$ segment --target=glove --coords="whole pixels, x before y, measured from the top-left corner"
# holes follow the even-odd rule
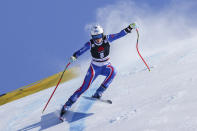
[[[77,58],[73,56],[71,56],[69,60],[70,64],[71,63],[77,60]]]
[[[133,29],[137,29],[138,27],[136,22],[133,23],[128,26]]]
[[[125,31],[128,33],[131,33],[132,29],[137,29],[137,23],[135,22],[131,24],[126,28],[125,27]]]

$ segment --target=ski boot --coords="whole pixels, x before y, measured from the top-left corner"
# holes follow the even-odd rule
[[[60,120],[63,121],[63,117],[66,112],[70,109],[73,103],[71,100],[68,100],[65,105],[61,108],[60,116]]]
[[[61,118],[70,108],[70,106],[68,106],[64,105],[61,110],[60,115]]]
[[[98,92],[97,92],[91,97],[93,98],[100,99],[102,97],[102,93]]]
[[[102,85],[97,89],[96,93],[91,97],[93,98],[100,99],[102,97],[102,93],[106,90],[106,87],[103,85]]]
[[[68,106],[64,105],[61,110],[59,119],[63,122],[64,120],[64,116],[63,118],[64,114],[66,114],[66,113],[70,108],[70,106]]]

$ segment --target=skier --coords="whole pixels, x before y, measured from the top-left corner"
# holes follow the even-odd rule
[[[66,111],[71,107],[73,103],[75,103],[82,93],[84,93],[90,86],[92,82],[96,79],[98,75],[102,75],[107,77],[105,79],[99,88],[97,89],[95,93],[92,97],[95,98],[100,99],[103,93],[109,86],[112,81],[116,75],[116,69],[111,64],[109,60],[110,47],[110,43],[124,36],[129,33],[131,33],[132,29],[136,29],[137,27],[136,23],[132,23],[126,28],[115,34],[105,35],[103,29],[100,25],[96,25],[91,28],[91,35],[92,39],[86,43],[85,44],[82,48],[74,53],[70,58],[70,63],[74,62],[78,57],[88,50],[90,50],[92,58],[92,60],[90,66],[86,75],[83,83],[81,87],[77,90],[74,93],[68,100],[62,108],[61,110],[60,117],[63,116]]]

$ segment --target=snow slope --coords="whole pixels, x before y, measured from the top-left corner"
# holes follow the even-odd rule
[[[197,115],[196,111],[197,107],[197,97],[196,93],[197,77],[196,75],[197,71],[195,68],[197,64],[197,46],[194,39],[189,39],[184,42],[179,42],[179,47],[170,47],[163,48],[157,52],[145,57],[145,58],[153,67],[151,72],[147,71],[140,59],[134,62],[127,68],[119,68],[119,73],[109,89],[104,94],[103,98],[109,98],[113,100],[113,104],[111,105],[99,102],[89,101],[81,97],[73,107],[72,110],[67,117],[68,121],[60,124],[57,118],[58,112],[61,106],[67,99],[80,85],[82,82],[86,71],[82,72],[81,77],[60,85],[45,113],[41,114],[43,107],[54,88],[48,89],[13,102],[7,104],[0,107],[0,130],[4,131],[27,130],[47,130],[51,131],[56,130],[81,131],[79,130],[93,131],[107,131],[111,130],[118,131],[122,130],[127,131],[135,130],[140,131],[173,131],[177,130],[182,131],[197,131]],[[94,82],[90,88],[84,95],[88,96],[92,95],[104,78],[100,77]],[[87,70],[88,66],[84,66],[82,70]]]
[[[137,7],[129,3],[118,4],[102,8],[98,10],[98,22],[103,23],[107,33],[116,32],[125,27],[131,22],[129,18],[137,19],[140,25],[140,39],[139,48],[147,63],[152,67],[150,72],[147,71],[143,63],[137,55],[135,48],[136,34],[135,32],[117,41],[112,45],[111,58],[113,65],[117,68],[118,72],[117,76],[102,98],[112,99],[113,105],[97,102],[89,101],[81,97],[73,107],[67,117],[67,121],[60,124],[57,118],[59,110],[73,92],[80,87],[83,81],[84,77],[89,65],[89,61],[79,61],[81,68],[81,77],[60,85],[50,103],[44,114],[41,114],[42,110],[54,88],[48,89],[13,102],[7,104],[0,107],[0,130],[5,131],[16,131],[41,130],[52,131],[56,130],[61,131],[107,131],[111,130],[116,131],[197,131],[197,94],[196,96],[197,74],[196,66],[197,64],[197,58],[196,30],[194,26],[191,28],[191,21],[186,16],[177,14],[174,10],[165,10],[151,15],[149,10],[143,10],[146,6],[142,8]],[[104,78],[99,76],[84,95],[91,96],[101,83]],[[183,9],[176,5],[171,9]],[[102,16],[106,16],[101,20]]]

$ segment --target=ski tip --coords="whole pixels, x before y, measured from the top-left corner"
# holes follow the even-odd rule
[[[112,104],[112,101],[111,100],[107,100],[108,103],[111,104]]]

